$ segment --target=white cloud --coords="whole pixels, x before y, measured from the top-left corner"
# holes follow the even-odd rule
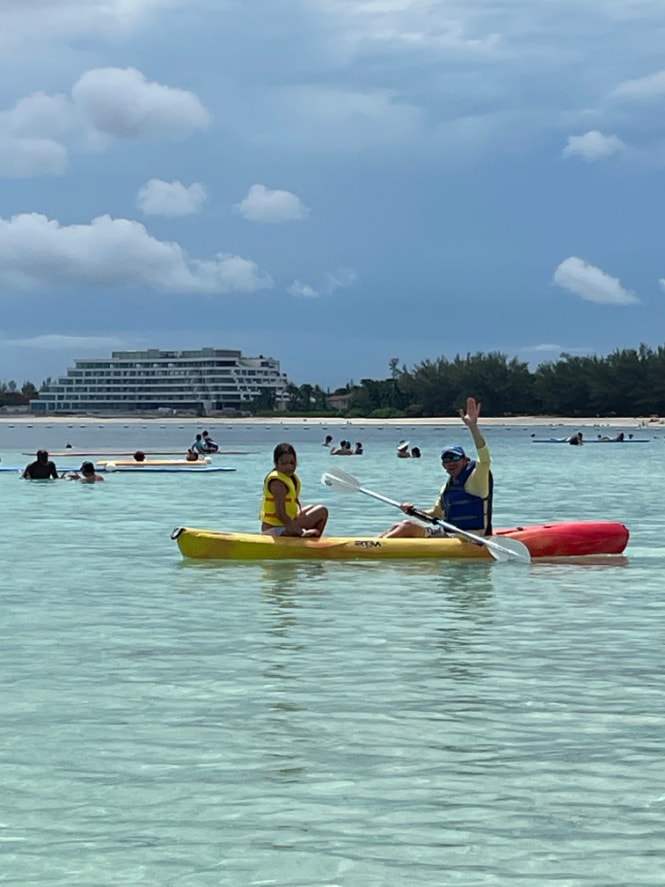
[[[65,146],[51,139],[31,138],[3,137],[0,133],[0,177],[16,179],[33,177],[50,174],[62,174],[66,171],[68,164],[67,150]]]
[[[325,273],[325,291],[329,296],[339,289],[350,287],[357,279],[357,273],[353,268],[341,267],[333,271]]]
[[[19,100],[11,110],[0,112],[0,132],[7,132],[17,136],[43,138],[59,138],[77,125],[76,110],[70,98],[63,94],[48,95],[41,90]]]
[[[607,136],[595,129],[580,136],[569,136],[567,144],[562,153],[563,158],[579,156],[589,161],[606,159],[618,152],[625,150],[625,144],[615,135]]]
[[[101,34],[106,36],[115,31],[119,32],[130,30],[145,20],[152,13],[164,8],[180,5],[183,0],[56,0],[2,0],[2,28],[0,32],[0,50],[18,45],[24,40],[33,46],[35,39],[75,39],[78,35]],[[39,27],[34,26],[38,20]]]
[[[637,296],[631,291],[624,288],[618,278],[612,277],[600,269],[577,257],[569,257],[558,266],[554,275],[554,283],[561,287],[570,291],[586,300],[603,304],[625,305],[639,302]]]
[[[120,139],[132,139],[162,137],[183,138],[196,129],[206,129],[210,120],[208,112],[194,93],[148,81],[143,73],[133,68],[124,69],[109,67],[86,71],[72,89],[72,96],[77,105],[97,130],[112,137]]]
[[[234,211],[249,221],[264,223],[275,223],[304,220],[308,217],[310,210],[295,194],[284,190],[272,190],[259,183],[251,186],[245,198],[234,206]]]
[[[658,282],[660,287],[664,292],[665,290],[665,278],[660,278]]]
[[[432,0],[359,0],[340,4],[337,0],[314,0],[314,4],[325,10],[332,21],[344,30],[344,38],[348,43],[361,49],[369,43],[401,45],[422,48],[432,47],[441,51],[469,51],[476,52],[490,49],[498,42],[499,35],[474,24],[473,6],[436,2]]]
[[[640,78],[623,81],[610,93],[610,98],[632,101],[645,102],[649,102],[657,99],[665,95],[665,70]]]
[[[307,298],[318,298],[321,294],[309,285],[301,282],[301,281],[297,279],[288,287],[288,293],[296,297]]]
[[[219,253],[209,260],[190,259],[178,243],[160,241],[150,235],[142,224],[132,220],[111,218],[107,215],[94,219],[90,224],[63,226],[41,214],[19,214],[8,220],[0,218],[0,285],[22,289],[70,287],[99,288],[118,288],[147,287],[156,291],[192,294],[203,293],[253,292],[272,286],[271,277],[260,270],[254,262],[235,255]]]
[[[1,345],[9,347],[18,347],[30,349],[51,350],[58,351],[68,349],[88,353],[99,350],[107,351],[126,347],[125,340],[112,336],[76,336],[68,335],[48,334],[19,339],[4,339]]]
[[[194,214],[198,213],[206,199],[206,191],[200,183],[194,183],[188,187],[184,185],[179,181],[166,182],[158,179],[151,179],[140,188],[137,197],[137,205],[145,215],[159,215],[173,217]]]
[[[74,107],[65,95],[48,96],[41,91],[18,101],[11,109],[0,112],[0,178],[25,178],[50,174],[63,174],[68,165],[68,152],[66,146],[57,139],[74,125]]]

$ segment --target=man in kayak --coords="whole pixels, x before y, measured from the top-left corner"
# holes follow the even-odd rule
[[[477,452],[476,460],[470,459],[462,446],[456,444],[445,447],[441,455],[442,466],[448,477],[433,508],[422,511],[433,518],[441,519],[466,531],[489,536],[492,532],[491,520],[492,514],[493,482],[490,466],[491,462],[489,450],[478,425],[481,404],[470,396],[466,401],[466,410],[460,410],[460,417],[471,433]],[[435,526],[426,527],[414,521],[405,520],[394,525],[382,534],[381,538],[412,537],[433,537],[446,535],[444,528]],[[399,506],[406,515],[413,514],[416,506],[406,501]]]

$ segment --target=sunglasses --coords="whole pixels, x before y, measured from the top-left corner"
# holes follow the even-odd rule
[[[464,457],[458,454],[446,453],[441,458],[442,463],[444,464],[461,461]]]

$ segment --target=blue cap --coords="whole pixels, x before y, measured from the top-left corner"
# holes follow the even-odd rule
[[[451,453],[450,454],[458,455],[462,457],[467,456],[462,446],[458,445],[452,445],[443,449],[441,454],[442,458],[445,454]]]

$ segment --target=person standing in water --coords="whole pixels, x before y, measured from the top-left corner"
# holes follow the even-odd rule
[[[328,518],[328,509],[322,504],[301,506],[300,500],[301,482],[296,472],[297,460],[296,452],[292,444],[284,442],[276,445],[273,455],[274,469],[265,476],[263,486],[263,496],[259,518],[261,522],[261,533],[278,536],[319,537],[323,534]]]
[[[58,479],[59,476],[55,465],[53,461],[49,460],[48,451],[41,449],[36,452],[36,460],[29,464],[25,469],[22,475],[23,479]]]

